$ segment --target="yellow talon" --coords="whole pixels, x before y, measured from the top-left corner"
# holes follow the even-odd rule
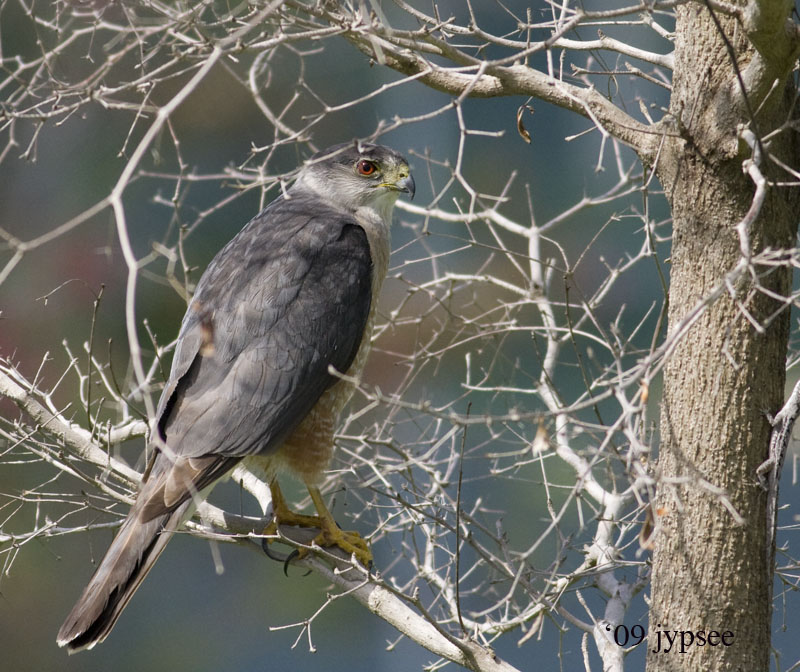
[[[311,515],[299,514],[290,510],[276,480],[272,480],[270,487],[273,505],[273,521],[262,531],[265,536],[276,535],[279,525],[284,525],[320,529],[320,533],[314,538],[312,542],[323,548],[336,546],[341,549],[350,556],[354,555],[363,566],[370,568],[372,564],[372,555],[366,542],[357,531],[345,531],[340,529],[325,505],[320,491],[315,487],[307,486],[309,493],[319,515]],[[299,548],[297,552],[297,557],[303,558],[311,550],[307,548]]]

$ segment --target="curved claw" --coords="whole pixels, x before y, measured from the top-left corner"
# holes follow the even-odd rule
[[[271,486],[273,501],[274,520],[263,531],[264,536],[277,534],[279,524],[307,528],[316,528],[320,531],[311,543],[324,548],[329,547],[338,547],[350,557],[355,556],[358,562],[366,568],[371,576],[373,564],[372,556],[367,543],[357,532],[342,530],[326,507],[318,488],[312,487],[308,488],[318,514],[314,516],[295,513],[288,508],[278,485],[274,480]],[[309,548],[294,549],[286,558],[280,558],[284,563],[284,572],[288,577],[288,566],[293,560],[304,557],[310,550]],[[272,538],[262,540],[262,546],[269,558],[278,559],[268,548]]]
[[[272,538],[278,533],[278,527],[276,522],[274,519],[263,529],[262,534],[261,545],[264,552],[270,559],[278,561],[284,561],[284,555],[274,553],[271,549],[271,543],[276,540]]]
[[[280,562],[288,562],[288,561],[283,553],[276,553],[271,549],[271,544],[274,540],[264,537],[261,541],[261,545],[262,549],[267,556],[272,560]]]
[[[284,563],[284,574],[288,579],[288,567],[291,562],[295,559],[300,557],[300,551],[297,549],[293,549],[288,555]]]

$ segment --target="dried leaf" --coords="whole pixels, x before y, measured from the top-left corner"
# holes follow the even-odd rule
[[[549,449],[550,447],[549,435],[544,423],[540,420],[533,443],[532,448],[534,454],[538,454]]]
[[[522,120],[523,113],[525,109],[528,109],[532,114],[533,110],[530,106],[525,105],[521,105],[518,109],[516,117],[517,127],[518,132],[524,141],[529,144],[531,143],[531,136],[525,127]]]

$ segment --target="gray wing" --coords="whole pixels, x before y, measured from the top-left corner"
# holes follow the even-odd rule
[[[194,492],[214,481],[245,455],[272,452],[296,428],[326,389],[339,379],[329,373],[329,366],[346,373],[358,351],[370,309],[372,264],[366,233],[354,220],[331,210],[327,204],[298,196],[290,199],[279,198],[253,220],[213,259],[196,288],[181,329],[170,375],[158,406],[156,429],[168,455],[159,454],[149,478],[145,519],[176,508]]]

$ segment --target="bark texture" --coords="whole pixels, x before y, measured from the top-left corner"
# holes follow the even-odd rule
[[[760,290],[760,286],[785,296],[790,290],[791,270],[757,268],[757,281],[747,272],[734,284],[735,296],[725,291],[683,338],[665,368],[657,506],[660,529],[654,550],[648,670],[769,670],[771,569],[765,549],[766,497],[756,478],[756,469],[766,458],[771,427],[765,413],[775,413],[783,402],[789,311],[771,319],[782,304]],[[727,49],[708,10],[699,2],[678,8],[675,73],[670,111],[676,123],[658,170],[670,201],[674,220],[669,318],[671,332],[702,299],[710,295],[742,257],[736,225],[746,217],[756,189],[741,167],[751,150],[737,140],[737,126],[752,123]],[[750,230],[752,252],[792,246],[799,209],[797,189],[770,188],[761,212]],[[732,631],[733,646],[691,646],[686,652],[654,653],[656,630]],[[793,91],[781,83],[763,106],[757,96],[749,100],[751,109],[760,109],[755,121],[762,137],[793,116]],[[741,25],[729,20],[721,21],[742,69],[755,57]],[[769,150],[794,166],[797,154],[796,134],[788,131]],[[743,307],[766,329],[761,334],[746,317]]]

